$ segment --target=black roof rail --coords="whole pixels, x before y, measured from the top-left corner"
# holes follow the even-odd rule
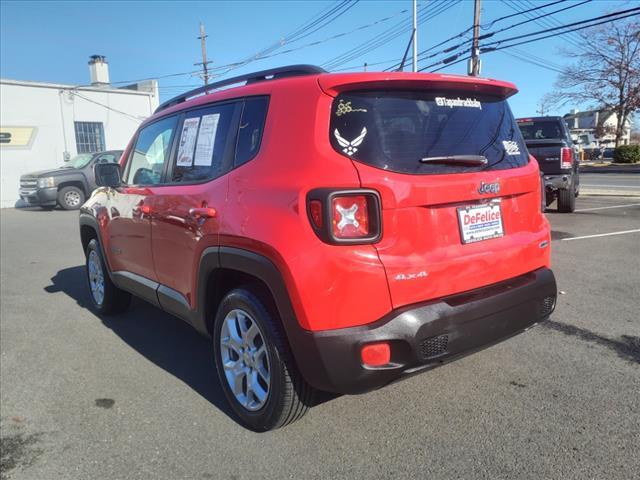
[[[206,94],[213,90],[245,81],[248,84],[266,80],[270,78],[274,79],[295,76],[299,76],[326,73],[326,71],[318,66],[299,64],[260,71],[246,74],[215,82],[189,91],[183,94],[177,96],[163,103],[156,109],[154,113],[158,112],[183,102],[200,94]]]

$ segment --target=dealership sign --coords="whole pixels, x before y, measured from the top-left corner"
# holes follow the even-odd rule
[[[8,127],[0,126],[0,147],[29,147],[34,139],[36,131],[36,127]]]

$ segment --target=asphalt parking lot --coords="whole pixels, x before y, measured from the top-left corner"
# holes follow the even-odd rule
[[[575,214],[547,213],[553,229],[553,261],[561,296],[552,320],[506,342],[446,366],[370,394],[326,399],[295,425],[271,433],[255,434],[240,427],[234,420],[217,385],[209,342],[178,320],[138,300],[124,317],[103,319],[90,312],[77,226],[77,212],[2,209],[1,213],[0,407],[2,446],[2,479],[152,478],[157,479],[334,478],[594,478],[632,479],[640,469],[640,197],[580,196]]]

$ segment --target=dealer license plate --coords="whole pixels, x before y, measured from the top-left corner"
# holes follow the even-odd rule
[[[495,202],[490,204],[476,205],[458,208],[458,216],[462,243],[467,244],[499,237],[504,235],[500,205]]]

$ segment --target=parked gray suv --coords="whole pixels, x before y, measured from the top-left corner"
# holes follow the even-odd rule
[[[117,163],[122,153],[119,149],[100,152],[79,154],[64,165],[58,168],[25,174],[20,179],[20,197],[27,206],[39,206],[46,209],[53,208],[58,205],[67,210],[79,209],[86,199],[96,187],[94,172],[94,164],[99,163]]]

